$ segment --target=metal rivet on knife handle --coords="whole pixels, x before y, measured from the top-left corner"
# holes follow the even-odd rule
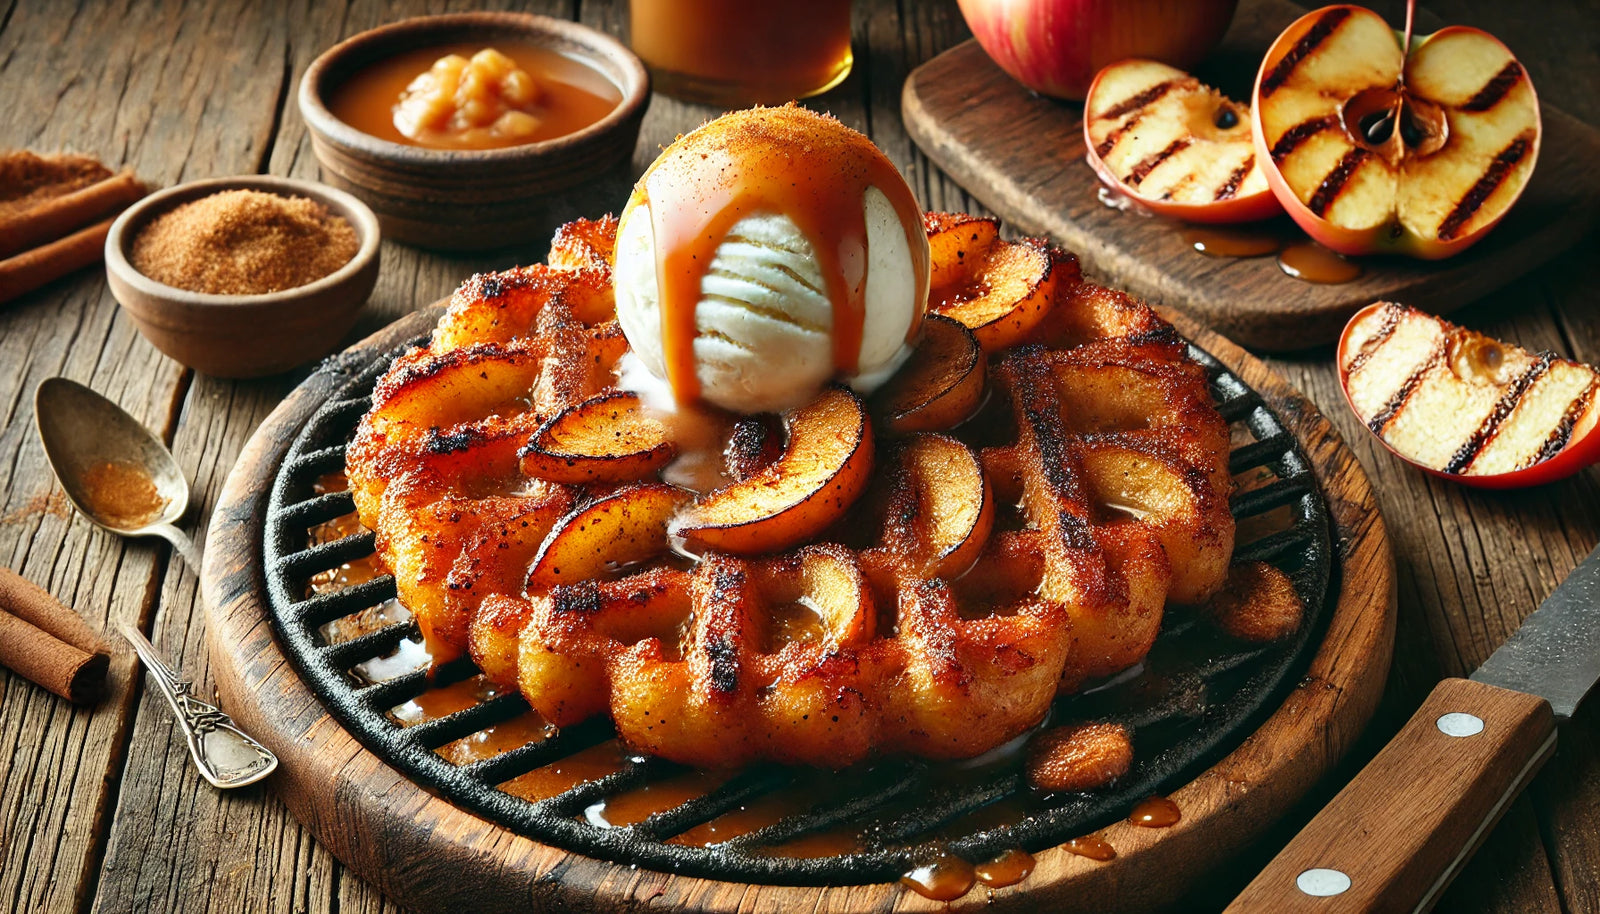
[[[1451,712],[1440,716],[1435,723],[1438,730],[1448,736],[1456,738],[1464,738],[1474,736],[1482,732],[1485,725],[1481,717],[1465,712]]]
[[[1352,884],[1350,877],[1339,870],[1326,868],[1313,868],[1301,872],[1296,879],[1296,885],[1302,893],[1315,897],[1328,897],[1341,894],[1349,889]]]

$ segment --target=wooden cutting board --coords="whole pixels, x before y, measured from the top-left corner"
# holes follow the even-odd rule
[[[1536,171],[1520,199],[1501,224],[1469,251],[1443,262],[1425,262],[1396,257],[1362,258],[1363,276],[1338,286],[1309,284],[1282,273],[1272,256],[1246,259],[1211,258],[1194,252],[1182,237],[1182,223],[1111,209],[1098,198],[1099,182],[1084,158],[1080,105],[1034,95],[998,68],[974,41],[967,41],[920,66],[903,87],[902,110],[907,130],[929,158],[985,205],[1026,233],[1048,235],[1080,255],[1087,270],[1109,284],[1160,303],[1183,309],[1241,344],[1273,352],[1332,343],[1354,310],[1378,299],[1394,300],[1442,314],[1508,284],[1577,243],[1594,223],[1600,198],[1600,132],[1548,105],[1541,106],[1544,130]],[[1271,41],[1304,10],[1284,0],[1244,0],[1225,39],[1196,75],[1236,99],[1247,99],[1261,58]],[[1285,216],[1277,227],[1304,237]]]
[[[1118,850],[1117,859],[1102,863],[1055,847],[1038,852],[1035,872],[1015,887],[973,891],[949,906],[924,899],[896,884],[808,887],[739,884],[650,871],[589,858],[530,840],[460,809],[386,765],[334,719],[293,668],[273,635],[262,569],[264,516],[273,479],[302,425],[341,385],[375,358],[434,326],[442,304],[412,314],[341,355],[328,359],[273,412],[250,439],[228,479],[211,518],[202,582],[213,674],[225,708],[283,760],[269,785],[325,848],[407,910],[423,912],[632,911],[638,910],[740,912],[969,911],[1144,912],[1170,904],[1207,878],[1288,811],[1351,746],[1376,708],[1392,655],[1395,618],[1393,558],[1369,483],[1353,455],[1315,406],[1257,359],[1179,315],[1170,315],[1179,328],[1251,386],[1305,448],[1327,503],[1339,556],[1331,582],[1332,618],[1305,674],[1261,727],[1217,763],[1171,794],[1184,818],[1170,829],[1141,828],[1123,820],[1098,832]]]

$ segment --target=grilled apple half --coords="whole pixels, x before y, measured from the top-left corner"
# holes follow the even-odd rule
[[[1546,353],[1535,354],[1398,304],[1380,301],[1362,310],[1348,324],[1338,347],[1339,376],[1348,401],[1360,419],[1396,455],[1432,473],[1482,488],[1508,488],[1539,484],[1568,476],[1600,459],[1600,381],[1594,368]]]
[[[1257,163],[1248,107],[1233,101],[1190,75],[1159,61],[1135,59],[1116,63],[1100,71],[1086,96],[1084,126],[1088,161],[1104,183],[1157,214],[1200,223],[1233,223],[1266,219],[1282,211]]]
[[[1501,42],[1480,30],[1455,26],[1412,40],[1408,57],[1403,40],[1378,13],[1356,6],[1329,6],[1298,19],[1270,47],[1258,73],[1253,98],[1255,144],[1268,181],[1289,215],[1317,241],[1343,254],[1398,253],[1425,259],[1447,258],[1473,244],[1500,220],[1525,188],[1537,158],[1542,127],[1535,92],[1522,66]]]

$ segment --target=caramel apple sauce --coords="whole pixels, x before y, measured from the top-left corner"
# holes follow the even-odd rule
[[[452,43],[405,51],[361,68],[330,94],[328,108],[335,117],[362,132],[386,141],[438,149],[483,150],[515,146],[562,137],[594,124],[618,106],[622,99],[620,90],[599,71],[546,47],[506,40],[489,47],[473,43]]]

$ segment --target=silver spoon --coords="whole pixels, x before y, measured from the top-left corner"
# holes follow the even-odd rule
[[[229,716],[213,705],[194,696],[191,682],[176,673],[137,629],[124,624],[120,631],[132,645],[174,712],[196,766],[205,780],[221,790],[242,787],[265,778],[278,767],[278,759],[274,754],[236,726]]]
[[[55,376],[40,383],[35,396],[35,420],[48,460],[71,503],[95,525],[121,536],[156,536],[167,540],[197,575],[201,570],[201,554],[191,539],[173,524],[188,510],[189,486],[174,457],[164,444],[122,408],[91,389],[65,378]],[[131,464],[147,473],[166,505],[157,515],[139,526],[126,526],[124,520],[97,513],[84,479],[92,468],[107,462]]]

